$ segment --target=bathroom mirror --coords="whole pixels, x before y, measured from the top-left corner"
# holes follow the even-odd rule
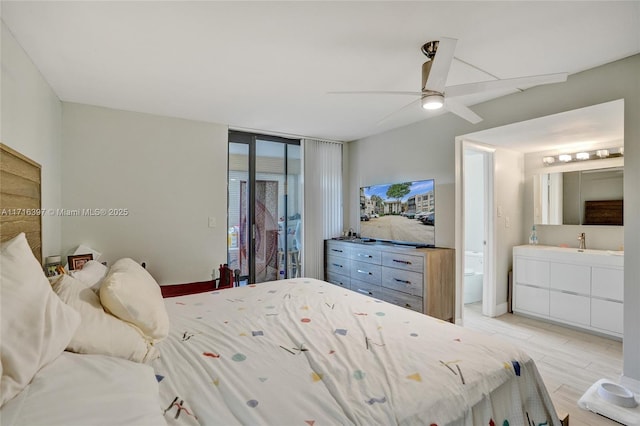
[[[534,223],[544,225],[623,225],[623,167],[597,169],[547,173],[534,176]]]

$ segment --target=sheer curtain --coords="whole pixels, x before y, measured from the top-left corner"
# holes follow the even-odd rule
[[[304,268],[304,276],[313,278],[324,279],[324,240],[341,234],[343,226],[342,165],[342,143],[308,139],[303,139],[304,161],[304,218],[303,222],[304,256],[303,262]]]

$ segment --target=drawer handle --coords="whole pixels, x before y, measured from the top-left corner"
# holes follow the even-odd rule
[[[359,258],[360,257],[371,258],[374,256],[370,255],[369,255],[358,253]]]
[[[585,296],[579,293],[565,290],[564,290],[559,290],[560,293],[579,296]]]
[[[357,272],[362,274],[373,275],[371,272],[366,271],[358,269]]]
[[[343,251],[344,250],[335,249],[331,249],[332,251],[342,253]]]
[[[344,266],[336,263],[332,263],[333,266],[340,267],[342,268]]]
[[[398,282],[406,284],[411,284],[411,281],[405,280],[394,278],[395,281]]]
[[[622,300],[609,298],[594,296],[592,296],[592,299],[596,299],[610,302],[622,304],[623,302]]]
[[[361,289],[357,289],[357,291],[363,293],[363,294],[372,295],[372,292],[370,292],[366,290]]]
[[[402,264],[411,265],[412,263],[412,262],[404,260],[401,260],[393,259],[393,262],[402,263]]]

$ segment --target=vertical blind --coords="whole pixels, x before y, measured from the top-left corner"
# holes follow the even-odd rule
[[[340,235],[343,227],[342,188],[342,143],[308,139],[303,139],[304,159],[304,196],[303,245],[305,254],[303,259],[304,275],[311,278],[324,279],[324,240]]]

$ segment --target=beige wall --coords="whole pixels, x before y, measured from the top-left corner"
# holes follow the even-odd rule
[[[348,163],[345,167],[348,181],[346,191],[348,209],[345,209],[345,227],[359,230],[359,188],[369,185],[428,179],[435,179],[436,225],[436,245],[442,247],[454,247],[454,211],[455,179],[453,167],[454,161],[454,139],[451,135],[450,131],[455,122],[450,115],[446,115],[388,132],[346,144],[345,149],[348,153]]]
[[[184,283],[211,279],[213,270],[226,261],[227,221],[227,126],[109,109],[63,102],[62,200],[65,209],[104,208],[127,208],[130,214],[123,217],[64,217],[62,221],[62,243],[65,253],[80,244],[88,245],[103,253],[103,260],[112,262],[122,257],[131,257],[139,262],[146,261],[148,269],[160,284]],[[208,226],[208,217],[214,217],[217,223],[214,229]]]
[[[60,162],[61,158],[61,102],[26,54],[8,30],[1,20],[1,78],[0,141],[42,165],[41,176],[42,180],[41,193],[42,207],[56,209],[61,206]],[[44,257],[60,253],[61,219],[54,215],[47,215],[42,218],[42,253]]]

